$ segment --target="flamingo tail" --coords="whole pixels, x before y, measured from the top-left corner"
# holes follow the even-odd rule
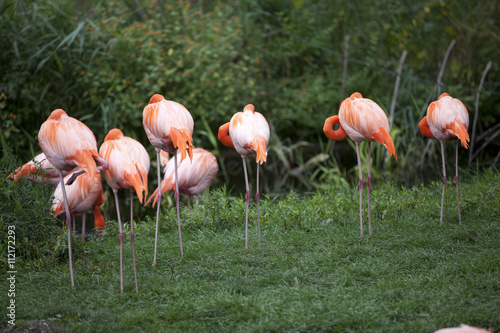
[[[466,126],[458,119],[455,120],[455,121],[451,123],[446,125],[446,128],[451,130],[458,137],[460,141],[462,146],[467,149],[468,147],[468,142],[470,141]]]
[[[391,135],[389,131],[383,127],[380,127],[378,132],[374,134],[373,134],[372,138],[376,141],[384,145],[388,150],[390,155],[395,157],[397,162],[397,155],[395,149],[394,143],[392,139]]]
[[[192,160],[192,150],[193,146],[192,143],[192,137],[190,133],[185,129],[178,129],[174,127],[170,127],[169,136],[173,143],[174,147],[180,150],[181,156],[181,161],[186,157],[186,153],[188,153],[191,160]]]
[[[262,164],[266,162],[267,156],[267,140],[263,137],[260,135],[256,135],[256,136],[253,140],[250,145],[256,152],[256,162]]]

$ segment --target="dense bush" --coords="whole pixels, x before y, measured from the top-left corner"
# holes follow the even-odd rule
[[[11,147],[26,160],[39,151],[36,137],[39,127],[53,109],[60,107],[87,124],[95,133],[99,143],[110,128],[119,127],[128,135],[140,140],[153,155],[141,125],[142,111],[153,92],[185,104],[195,120],[194,144],[213,150],[220,159],[223,179],[242,182],[241,175],[231,174],[224,168],[224,160],[240,158],[230,149],[219,150],[214,136],[219,126],[250,102],[268,118],[272,132],[269,161],[263,171],[263,187],[269,192],[321,187],[324,181],[342,182],[342,178],[356,176],[354,152],[348,143],[329,144],[321,129],[325,118],[337,113],[340,100],[356,90],[374,100],[389,112],[398,61],[403,49],[408,51],[392,129],[400,161],[384,163],[385,157],[378,148],[374,164],[386,166],[373,177],[388,177],[397,173],[401,182],[412,183],[440,172],[439,150],[433,144],[423,155],[427,141],[415,130],[427,101],[435,99],[437,90],[432,91],[445,51],[453,38],[457,40],[444,73],[442,88],[463,101],[469,110],[472,124],[476,88],[486,63],[491,60],[494,66],[487,77],[480,100],[479,133],[483,133],[499,121],[500,97],[490,91],[500,91],[498,76],[499,42],[499,26],[495,24],[499,9],[495,2],[390,1],[382,2],[337,0],[333,3],[320,1],[246,1],[234,2],[160,1],[63,2],[11,0],[0,2],[0,32],[7,42],[0,45],[0,101],[2,145]],[[350,35],[346,95],[342,96],[344,37]],[[498,149],[497,140],[491,142],[479,157],[481,163],[492,164]]]

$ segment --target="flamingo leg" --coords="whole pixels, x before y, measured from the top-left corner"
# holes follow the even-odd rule
[[[174,154],[175,174],[175,187],[176,185],[175,194],[176,206],[177,210],[178,228],[180,243],[181,256],[183,256],[183,249],[181,231],[180,217],[179,204],[179,194],[178,179],[177,160],[177,154]],[[161,192],[161,191],[162,190],[158,191]]]
[[[115,198],[115,202],[117,211],[117,215],[119,228],[119,232],[120,250],[120,288],[122,294],[123,292],[123,233],[120,214],[118,198],[117,191],[119,190],[113,189],[114,194]]]
[[[458,182],[459,184],[458,169],[458,140],[456,140],[456,173],[455,178],[457,197],[457,206],[458,210],[459,224],[461,224],[460,206],[459,197],[459,187]]]
[[[362,215],[362,191],[363,185],[362,176],[362,172],[360,156],[359,145],[357,142],[356,144],[357,160],[358,161],[359,179],[358,185],[359,191],[359,201],[360,221],[360,235],[362,238],[363,234],[363,230]]]
[[[442,193],[441,208],[440,221],[441,225],[443,221],[443,214],[444,200],[446,184],[446,174],[445,161],[444,150],[444,146],[442,141],[440,141],[441,147],[442,160],[443,168],[443,189]]]
[[[71,281],[71,285],[73,289],[74,287],[74,282],[73,271],[72,258],[71,237],[71,232],[70,225],[71,227],[70,217],[70,213],[64,183],[64,178],[61,170],[59,170],[60,182],[61,180],[63,194],[64,198],[66,217],[66,222],[68,238],[68,242],[69,262]]]
[[[367,186],[367,191],[368,207],[369,227],[369,235],[371,235],[371,207],[370,198],[371,178],[371,141],[368,141],[368,167]]]
[[[138,294],[138,285],[137,274],[135,258],[134,239],[134,233],[133,229],[134,225],[133,216],[133,192],[134,191],[130,190],[130,201],[131,227],[131,235],[130,233],[131,241],[132,255],[133,261],[134,273],[135,281],[136,291]]]
[[[259,188],[259,167],[260,165],[257,161],[257,180],[256,195],[255,195],[257,206],[257,210],[258,228],[259,248],[260,249],[262,248],[261,243],[261,239],[260,222],[260,218],[259,203],[260,199]]]
[[[248,249],[248,227],[249,207],[249,201],[250,195],[247,172],[246,163],[245,157],[242,156],[245,180],[246,190],[246,194],[245,198],[246,202],[246,210],[245,239],[245,249],[249,250]]]
[[[86,216],[86,212],[83,212],[82,217],[82,241],[85,242],[86,242],[85,236],[85,232]]]
[[[159,191],[158,189],[157,205],[156,224],[155,239],[154,254],[154,258],[152,266],[156,266],[157,243],[158,235],[159,222],[159,218],[161,199],[162,194],[161,193],[161,185],[160,156],[160,149],[156,149],[157,155],[157,167],[158,183]]]

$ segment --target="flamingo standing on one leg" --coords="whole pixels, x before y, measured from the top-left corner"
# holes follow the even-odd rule
[[[147,176],[150,166],[150,162],[148,154],[146,150],[141,143],[129,137],[124,136],[120,130],[115,128],[109,131],[100,148],[99,152],[109,163],[109,167],[103,174],[106,181],[113,190],[116,205],[119,228],[120,252],[120,267],[121,293],[123,293],[123,234],[117,193],[119,189],[130,189],[131,223],[131,241],[134,271],[136,290],[138,294],[138,286],[134,246],[133,217],[133,191],[135,190],[141,204],[143,201],[143,190],[147,196],[148,190]]]
[[[70,214],[74,216],[77,215],[82,214],[82,241],[85,241],[85,232],[86,212],[92,208],[94,215],[94,224],[97,229],[101,231],[104,229],[105,221],[98,207],[104,203],[104,198],[100,174],[96,173],[93,180],[90,179],[90,175],[85,173],[80,176],[70,185],[66,187],[66,192]],[[55,216],[61,215],[65,210],[63,190],[63,183],[60,182],[57,186],[54,192],[52,210]],[[68,181],[72,176],[72,174],[68,174],[63,180]],[[75,172],[81,171],[78,167]]]
[[[108,167],[107,162],[100,157],[97,152],[97,146],[95,137],[91,130],[81,122],[74,118],[68,116],[64,110],[60,109],[55,109],[41,127],[38,134],[39,143],[48,160],[55,168],[59,170],[59,176],[62,183],[63,181],[63,170],[69,171],[78,166],[82,168],[85,172],[89,173],[90,179],[94,178],[96,172],[104,170]],[[67,201],[65,186],[62,186],[62,190],[65,204],[66,216],[66,221],[68,236],[68,246],[71,284],[74,288],[74,282],[72,264],[72,260],[70,222],[70,213]],[[70,183],[74,181],[76,174],[74,174],[69,181]],[[96,162],[101,163],[100,167],[96,167]]]
[[[446,185],[446,173],[443,141],[456,141],[456,173],[455,178],[457,198],[457,203],[459,222],[461,225],[461,220],[459,200],[458,177],[458,139],[464,148],[468,149],[469,136],[467,131],[469,120],[467,109],[461,101],[452,97],[446,93],[442,93],[438,99],[430,104],[427,110],[427,115],[420,121],[419,126],[421,133],[425,136],[432,139],[437,139],[440,141],[443,167],[443,185],[440,220],[441,224],[443,220],[443,215],[444,197]]]
[[[369,228],[369,234],[371,234],[371,215],[370,198],[371,176],[371,142],[376,141],[384,145],[388,150],[390,155],[394,155],[397,161],[396,152],[389,128],[389,123],[386,115],[379,105],[369,99],[363,98],[361,94],[356,92],[346,99],[341,103],[338,116],[333,116],[326,119],[323,130],[327,137],[332,140],[341,141],[349,137],[355,142],[356,147],[359,175],[359,179],[358,186],[359,190],[360,214],[360,224],[361,236],[363,236],[362,209],[362,187],[363,187],[361,163],[359,149],[359,144],[363,141],[368,141],[368,171],[367,184],[368,206]],[[339,122],[339,129],[334,131],[333,126]]]
[[[219,140],[226,146],[235,148],[238,153],[242,156],[244,170],[246,190],[246,209],[245,242],[245,249],[248,249],[248,226],[249,204],[250,193],[245,158],[248,156],[256,155],[257,169],[257,175],[256,194],[258,225],[259,245],[259,250],[261,247],[260,222],[259,201],[259,165],[266,162],[267,154],[267,145],[269,140],[270,130],[267,122],[263,115],[257,112],[252,104],[247,104],[242,112],[238,112],[232,117],[230,122],[223,125],[219,128],[218,135]]]
[[[60,183],[59,173],[57,169],[49,162],[44,153],[40,153],[31,160],[15,170],[13,173],[9,174],[8,178],[13,178],[15,182],[20,178],[25,178],[38,183],[41,182],[50,182],[53,187],[55,187]],[[63,169],[63,176],[66,176],[69,172]]]
[[[181,162],[178,166],[178,184],[180,193],[188,195],[189,203],[191,195],[197,195],[203,193],[205,189],[209,187],[215,178],[219,169],[215,156],[211,153],[201,148],[195,148],[193,151],[193,158],[191,162]],[[174,179],[175,175],[175,171],[174,160],[168,160],[168,154],[162,151],[161,153],[162,161],[168,161],[165,166],[164,173],[164,178],[161,184],[161,193],[175,189],[175,183]],[[147,201],[146,206],[153,199],[153,207],[155,206],[158,195],[158,187]]]
[[[160,158],[160,151],[173,152],[179,150],[181,154],[181,162],[188,153],[192,161],[192,135],[194,124],[192,116],[186,108],[181,104],[173,101],[165,100],[162,95],[156,94],[151,97],[149,104],[144,108],[143,115],[143,126],[150,142],[156,148],[157,156],[157,166],[158,184],[161,185]],[[183,255],[183,251],[180,220],[179,203],[179,193],[177,169],[177,153],[174,157],[175,180],[176,186],[175,195],[177,212],[178,228],[180,244],[181,256]],[[156,264],[157,240],[158,236],[158,222],[161,199],[161,191],[158,191],[158,203],[156,221],[155,246],[153,265],[154,267]]]

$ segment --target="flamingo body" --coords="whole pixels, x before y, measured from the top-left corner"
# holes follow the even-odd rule
[[[120,130],[115,128],[109,131],[100,148],[99,153],[104,159],[108,161],[109,165],[108,169],[103,172],[103,176],[110,187],[117,190],[124,189],[135,190],[140,202],[143,203],[143,191],[147,196],[148,190],[148,186],[147,177],[150,167],[149,155],[143,145],[134,139],[123,135]]]
[[[12,177],[16,181],[20,178],[26,178],[35,182],[49,182],[55,188],[60,182],[58,170],[49,162],[44,153],[39,153],[41,154],[36,155],[32,160],[26,163],[22,166],[18,168],[12,173],[8,177]],[[63,171],[63,176],[67,175],[69,171]],[[40,168],[42,171],[41,173]]]
[[[440,221],[442,224],[443,218],[444,199],[446,184],[446,171],[443,141],[456,141],[456,169],[455,178],[457,198],[457,206],[459,221],[461,225],[461,220],[459,199],[458,178],[458,140],[461,144],[467,150],[470,139],[467,130],[469,123],[469,119],[467,110],[465,106],[460,100],[453,98],[448,93],[442,93],[438,99],[430,104],[427,110],[427,115],[420,121],[419,126],[421,133],[425,136],[432,139],[436,139],[440,140],[442,158],[443,172],[443,187],[441,205]]]
[[[143,126],[150,142],[156,148],[157,156],[157,163],[158,186],[161,184],[160,159],[160,151],[173,152],[180,151],[181,161],[188,155],[192,161],[192,152],[193,148],[192,141],[192,135],[194,124],[192,117],[188,110],[182,104],[172,101],[167,101],[162,95],[156,94],[151,97],[148,105],[143,109]],[[183,255],[179,206],[179,195],[177,179],[177,154],[174,155],[176,186],[175,196],[176,200],[177,215],[181,255]],[[158,204],[156,220],[155,245],[153,265],[156,266],[156,259],[159,217],[159,209],[161,201],[161,191],[159,191],[157,200]]]
[[[390,155],[397,159],[394,143],[391,136],[388,119],[385,113],[378,104],[371,100],[363,97],[360,93],[356,92],[342,102],[340,106],[338,115],[327,118],[324,125],[323,130],[326,136],[331,140],[340,141],[344,140],[348,137],[355,141],[358,162],[359,182],[358,182],[360,202],[360,225],[361,237],[363,234],[362,211],[362,186],[363,188],[361,161],[359,150],[359,144],[363,141],[368,141],[368,172],[367,183],[369,230],[369,234],[371,234],[371,211],[370,198],[371,176],[371,142],[374,141],[381,143],[386,147]],[[333,126],[338,123],[340,127],[334,131]]]
[[[95,158],[99,156],[97,152],[97,146],[95,136],[89,128],[81,122],[67,115],[65,111],[61,109],[56,109],[51,114],[47,120],[41,126],[38,136],[39,143],[48,160],[56,169],[70,171],[78,166],[90,174],[90,178],[93,179],[96,172]]]
[[[138,286],[134,244],[133,217],[133,191],[135,190],[140,202],[143,203],[143,192],[146,197],[148,190],[147,176],[149,171],[150,165],[149,155],[143,145],[136,140],[123,135],[121,130],[114,128],[109,131],[105,138],[103,143],[100,148],[99,152],[109,163],[109,167],[103,174],[106,181],[113,190],[117,212],[119,229],[120,251],[120,279],[121,293],[123,293],[123,234],[118,197],[117,193],[119,189],[130,189],[131,227],[131,242],[133,261],[136,291],[138,294]]]
[[[181,161],[178,166],[178,180],[179,192],[190,196],[200,194],[211,185],[219,170],[217,160],[213,154],[201,148],[195,148],[193,151],[193,157],[192,161]],[[161,184],[161,193],[168,191],[175,190],[175,172],[174,159],[168,160],[168,155],[162,151],[161,156],[163,157],[162,162],[166,161],[164,171],[164,178]],[[158,189],[153,193],[145,204],[147,204],[153,199],[153,207],[155,206],[158,193]]]
[[[149,103],[144,109],[143,114],[143,126],[149,140],[154,147],[169,152],[174,152],[178,147],[181,152],[181,158],[184,159],[186,155],[186,151],[191,157],[192,153],[192,135],[194,124],[192,116],[186,108],[180,103],[164,99],[160,94],[154,94]]]
[[[426,117],[419,123],[419,127],[423,135],[424,135],[430,138],[434,138],[440,141],[448,141],[459,140],[464,148],[468,148],[469,137],[467,130],[469,123],[469,118],[467,110],[463,103],[459,100],[450,96],[446,93],[443,93],[438,100],[431,103],[428,108]]]
[[[80,214],[89,210],[97,203],[102,204],[103,189],[101,183],[101,178],[99,173],[95,174],[93,179],[91,181],[90,174],[84,173],[76,179],[74,183],[66,187],[66,191],[69,209],[71,214]],[[54,215],[58,216],[64,213],[65,208],[64,205],[64,201],[61,183],[59,183],[54,192],[53,197],[53,203],[52,208]],[[71,177],[70,173],[63,178],[67,181]],[[81,170],[77,169],[74,171],[77,172]]]
[[[260,221],[259,202],[260,195],[259,192],[259,165],[263,164],[267,159],[267,145],[269,140],[270,132],[269,126],[263,115],[255,111],[254,105],[249,104],[244,107],[243,112],[238,112],[232,117],[230,122],[223,125],[219,128],[218,135],[218,139],[226,146],[234,148],[242,156],[245,179],[246,193],[245,199],[246,203],[245,240],[245,249],[248,249],[248,226],[249,204],[250,193],[248,179],[246,164],[246,157],[256,155],[257,173],[256,195],[259,244],[259,250],[261,246]]]
[[[269,126],[263,115],[255,111],[253,105],[249,104],[244,108],[243,112],[236,113],[231,119],[229,127],[229,135],[236,150],[242,157],[246,157],[256,155],[258,163],[266,162],[267,154],[267,145],[269,140],[270,132]]]

